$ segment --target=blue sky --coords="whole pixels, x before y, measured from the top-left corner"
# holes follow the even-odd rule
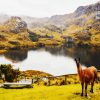
[[[18,16],[23,15],[35,17],[49,17],[53,15],[57,15],[70,13],[77,9],[77,7],[82,6],[88,5],[94,3],[98,2],[100,0],[0,0],[0,14],[16,15]]]

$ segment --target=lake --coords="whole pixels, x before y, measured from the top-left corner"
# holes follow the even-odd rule
[[[21,70],[37,70],[49,73],[53,75],[59,75],[70,74],[77,73],[77,70],[76,65],[74,59],[80,57],[81,61],[81,63],[83,66],[84,69],[86,65],[87,66],[92,66],[90,65],[96,66],[97,69],[100,70],[100,48],[90,47],[84,47],[65,45],[67,46],[59,47],[50,47],[42,48],[27,50],[17,50],[9,51],[6,53],[2,55],[0,55],[0,63],[3,64],[10,64],[14,65],[14,68],[19,68]]]

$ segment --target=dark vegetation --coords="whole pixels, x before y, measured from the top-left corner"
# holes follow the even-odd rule
[[[29,36],[29,37],[33,42],[37,42],[39,37],[40,36],[36,35],[36,33],[29,31],[28,30]]]
[[[13,66],[9,64],[8,65],[4,64],[1,64],[0,67],[0,77],[3,78],[4,81],[13,82],[13,81],[17,81],[18,76],[20,73],[21,72],[17,69],[15,69],[17,70],[13,69]]]

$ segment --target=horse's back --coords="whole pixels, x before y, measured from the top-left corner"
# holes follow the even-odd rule
[[[93,73],[95,78],[97,78],[97,70],[95,66],[88,67],[88,69]]]
[[[97,72],[97,70],[95,66],[90,66],[92,67],[88,67],[87,69],[93,72]]]
[[[92,67],[89,67],[83,70],[83,75],[84,79],[83,77],[84,81],[86,81],[87,83],[95,79],[96,77],[97,79],[97,70],[94,66],[90,66]]]

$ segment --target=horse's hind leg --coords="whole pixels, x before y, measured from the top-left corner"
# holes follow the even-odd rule
[[[82,96],[83,96],[84,87],[84,83],[81,83],[82,89],[81,97]]]
[[[93,90],[94,82],[91,83],[91,88],[90,92],[93,93]]]
[[[87,98],[87,85],[89,84],[85,83],[85,95]]]

